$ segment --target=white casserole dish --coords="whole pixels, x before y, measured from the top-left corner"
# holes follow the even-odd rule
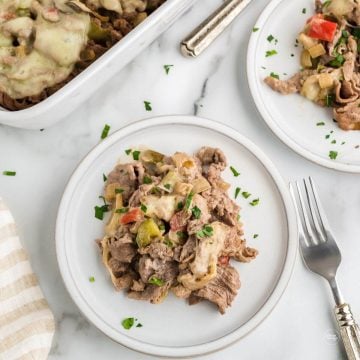
[[[54,124],[63,118],[77,107],[109,79],[113,76],[153,41],[164,31],[196,1],[194,0],[168,0],[162,5],[144,21],[122,39],[80,74],[55,93],[43,101],[27,109],[15,111],[9,111],[0,107],[0,124],[27,129],[39,129],[48,127]]]

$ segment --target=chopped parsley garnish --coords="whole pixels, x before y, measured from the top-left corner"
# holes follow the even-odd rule
[[[190,192],[185,201],[185,208],[187,211],[190,207],[194,193],[192,192]]]
[[[326,0],[322,5],[323,9],[324,8],[330,5],[330,4],[332,0]]]
[[[352,35],[358,39],[360,39],[360,29],[358,28],[354,28],[352,31]]]
[[[345,141],[344,141],[340,144],[343,145],[345,144]]]
[[[164,243],[165,245],[171,248],[174,246],[174,245],[170,239],[165,238]]]
[[[123,328],[127,330],[131,329],[134,324],[135,320],[132,316],[131,318],[127,318],[123,320],[121,324],[122,324]]]
[[[331,144],[336,144],[336,140],[335,139],[331,141]]]
[[[318,126],[324,126],[325,124],[325,122],[319,122],[315,125]]]
[[[171,184],[165,184],[164,187],[169,190],[171,189]]]
[[[274,55],[278,54],[276,50],[268,50],[267,52],[266,50],[265,57],[275,56]]]
[[[3,171],[3,175],[6,176],[15,176],[16,175],[16,171]]]
[[[346,39],[349,37],[349,33],[345,30],[342,30],[342,37]]]
[[[336,151],[329,151],[329,158],[333,160],[335,160],[337,158],[338,154],[338,152]]]
[[[273,72],[272,73],[271,71],[270,76],[277,79],[280,79],[279,75]]]
[[[242,196],[246,199],[250,197],[252,195],[248,192],[244,191],[243,193],[242,191]]]
[[[325,139],[329,139],[330,138],[330,134],[327,134],[325,137]]]
[[[270,42],[273,40],[274,40],[274,36],[270,34],[267,38],[267,41]]]
[[[213,228],[209,225],[205,225],[201,231],[196,232],[196,236],[199,238],[209,237],[213,235]]]
[[[132,152],[133,159],[137,161],[139,160],[140,151],[135,150],[135,151]]]
[[[260,28],[254,27],[252,30],[252,32],[257,32],[259,29]]]
[[[165,225],[161,223],[161,224],[158,225],[159,230],[163,231],[164,229],[165,231]]]
[[[257,206],[259,204],[260,200],[259,198],[252,200],[249,204],[252,206]]]
[[[303,14],[306,14],[306,8],[303,8],[302,11]]]
[[[336,54],[336,55],[335,59],[331,60],[329,63],[330,66],[338,68],[342,66],[345,61],[345,59],[343,55],[341,54]]]
[[[154,285],[159,286],[159,287],[164,285],[165,283],[165,281],[153,275],[153,277],[152,275],[148,281],[148,283]]]
[[[115,213],[121,213],[119,214],[127,213],[128,212],[128,208],[124,207],[123,208],[117,209],[116,208]]]
[[[237,198],[241,190],[241,188],[237,187],[235,190],[235,200]]]
[[[142,212],[146,213],[147,212],[147,208],[146,205],[142,204],[141,204],[140,208]]]
[[[174,66],[175,65],[164,65],[164,69],[167,75],[169,74],[170,68]]]
[[[144,101],[145,109],[147,111],[152,111],[152,109],[151,102],[147,101]]]
[[[103,175],[103,181],[106,182],[107,181],[107,177],[104,173]]]
[[[140,323],[139,322],[136,326],[136,327],[140,328],[138,327],[142,327],[144,326]]]
[[[93,283],[94,281],[95,283],[95,278],[96,277],[93,276],[89,277],[89,282]]]
[[[120,188],[116,188],[115,190],[115,194],[120,194],[124,192],[124,189]]]
[[[181,231],[177,231],[176,234],[177,235],[179,239],[184,240],[188,237],[187,236],[185,232]]]
[[[101,139],[105,139],[108,135],[110,128],[111,127],[107,124],[106,123],[102,131],[101,138]]]
[[[296,56],[292,53],[289,55],[292,57]]]
[[[199,219],[201,216],[201,209],[196,206],[195,205],[192,209],[192,215],[193,215],[195,219]]]
[[[152,183],[152,179],[148,176],[145,175],[143,179],[143,183],[146,184],[151,184]]]
[[[101,206],[96,206],[94,207],[95,211],[95,218],[100,219],[98,220],[103,220],[104,216],[104,212],[105,213],[109,211],[109,207],[108,205],[105,205]]]
[[[230,169],[234,176],[237,177],[241,174],[232,166],[230,166]]]
[[[178,202],[177,206],[177,210],[182,210],[184,206],[183,202]]]
[[[335,98],[334,94],[327,94],[325,98],[325,104],[327,107],[331,107],[333,105]]]
[[[254,239],[258,237],[259,235],[258,234],[254,234],[253,237]]]
[[[126,155],[130,155],[132,151],[132,149],[129,149],[125,150]]]

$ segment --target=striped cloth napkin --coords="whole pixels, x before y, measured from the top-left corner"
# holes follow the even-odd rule
[[[9,210],[0,197],[0,360],[40,360],[47,359],[55,329],[54,317],[38,285],[38,281],[32,270],[26,253],[21,244],[16,232],[15,222]]]

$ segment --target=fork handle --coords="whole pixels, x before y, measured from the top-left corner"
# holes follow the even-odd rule
[[[339,325],[341,337],[344,345],[348,360],[360,360],[360,332],[359,327],[355,321],[349,305],[345,303],[335,307],[335,313],[338,325]]]

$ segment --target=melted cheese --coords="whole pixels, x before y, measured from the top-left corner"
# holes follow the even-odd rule
[[[80,53],[87,43],[90,24],[89,13],[75,13],[69,7],[67,12],[63,13],[56,9],[53,0],[43,0],[39,2],[35,0],[1,0],[0,5],[0,91],[7,93],[13,99],[36,95],[42,92],[45,88],[50,87],[66,79],[72,71],[74,65],[80,58]],[[37,16],[35,20],[25,16],[16,16],[19,10],[36,9]],[[21,46],[13,46],[13,39],[16,39]]]

